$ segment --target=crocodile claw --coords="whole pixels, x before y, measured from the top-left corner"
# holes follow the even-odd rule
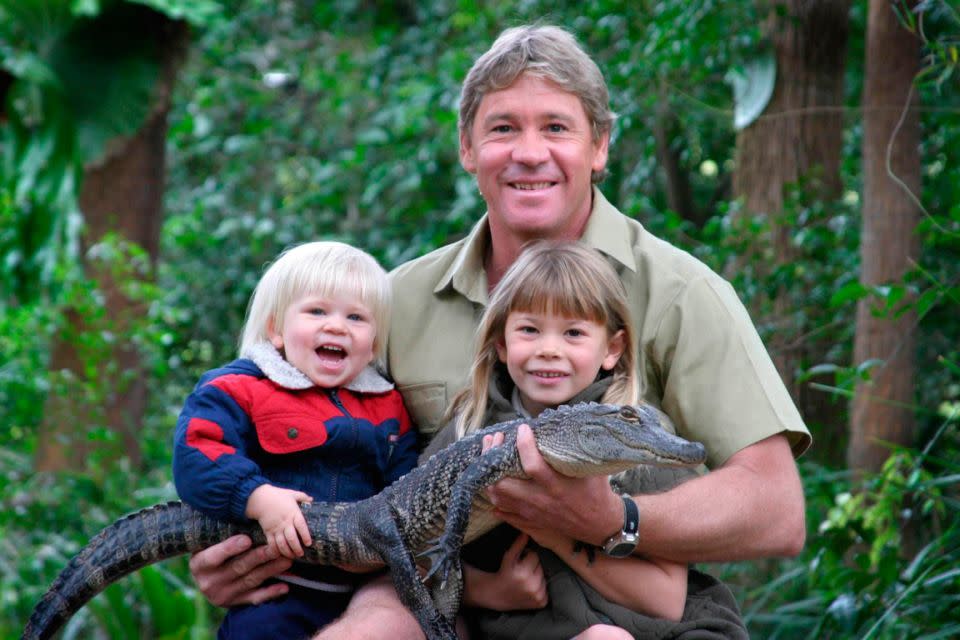
[[[431,541],[431,545],[417,556],[429,558],[431,566],[422,580],[426,582],[436,575],[441,579],[441,589],[446,583],[449,575],[454,563],[455,552],[450,552],[439,538]]]

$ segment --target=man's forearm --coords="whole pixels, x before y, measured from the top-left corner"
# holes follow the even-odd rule
[[[645,552],[679,562],[731,561],[769,557],[793,556],[801,551],[805,538],[805,514],[803,490],[787,440],[782,436],[774,436],[738,452],[722,467],[704,476],[689,481],[664,494],[635,496],[641,515],[639,552]]]

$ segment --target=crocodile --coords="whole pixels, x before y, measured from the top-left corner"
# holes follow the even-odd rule
[[[376,569],[386,564],[402,602],[412,612],[429,640],[455,640],[454,622],[462,593],[462,576],[459,555],[461,546],[487,532],[499,522],[482,490],[505,477],[525,477],[516,446],[517,427],[525,422],[531,426],[540,453],[557,472],[573,477],[616,474],[643,464],[664,467],[693,467],[705,461],[704,445],[672,435],[668,417],[650,404],[622,405],[584,403],[545,410],[535,419],[505,421],[474,433],[448,446],[377,494],[357,502],[317,502],[301,505],[313,542],[297,562]],[[249,535],[257,545],[266,541],[256,521],[242,523],[217,520],[178,501],[148,507],[119,519],[96,535],[65,567],[36,606],[21,636],[22,640],[42,640],[51,637],[83,605],[113,582],[149,564],[204,549],[239,533]],[[483,452],[482,437],[499,431],[504,434],[503,444]],[[417,564],[428,570],[426,578],[418,574]]]

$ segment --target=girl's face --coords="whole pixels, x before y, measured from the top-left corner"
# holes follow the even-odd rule
[[[506,364],[509,374],[518,388],[523,407],[535,417],[545,408],[551,408],[567,402],[590,385],[596,378],[599,371],[613,369],[624,349],[624,335],[622,330],[610,337],[604,325],[593,321],[539,313],[511,312],[506,321],[504,340],[496,345],[500,361]]]
[[[271,326],[269,333],[271,343],[283,354],[285,359],[306,375],[318,386],[324,388],[340,387],[352,381],[374,358],[373,346],[377,328],[372,311],[365,305],[353,299],[342,297],[328,298],[309,294],[293,300],[283,316],[283,330],[278,332]]]

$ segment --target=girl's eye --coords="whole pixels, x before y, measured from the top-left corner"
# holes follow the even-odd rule
[[[535,327],[528,325],[524,326],[521,326],[516,329],[521,333],[528,334],[534,334],[538,331]]]
[[[566,131],[566,127],[564,125],[556,123],[551,123],[547,128],[549,132],[554,133],[560,133]]]
[[[315,307],[311,309],[307,312],[313,315],[325,315],[326,313],[325,309],[319,307]]]
[[[580,329],[569,329],[567,332],[568,335],[572,337],[579,337],[584,335],[584,332]]]
[[[348,315],[348,319],[352,321],[357,321],[357,322],[365,320],[364,316],[361,315],[361,314],[353,313]]]

